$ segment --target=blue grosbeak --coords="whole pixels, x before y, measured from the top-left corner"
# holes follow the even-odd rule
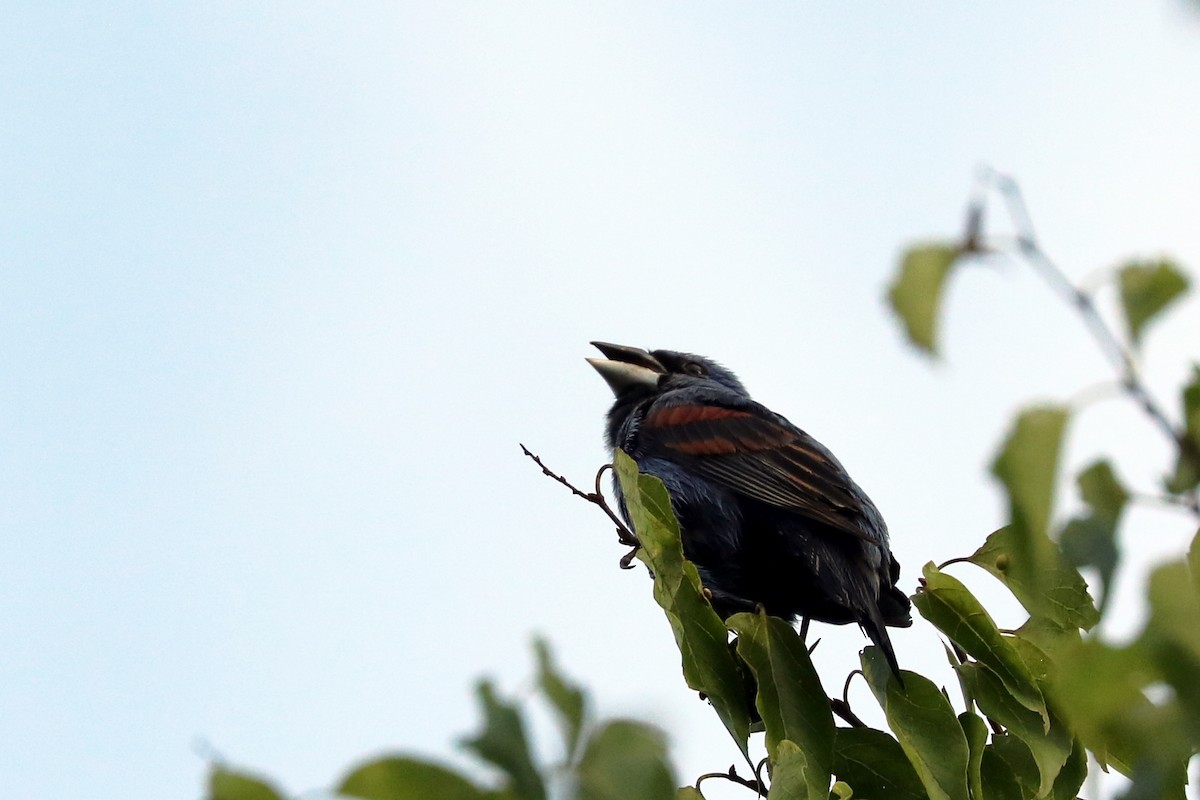
[[[910,601],[896,586],[900,567],[890,551],[887,528],[878,510],[829,450],[789,421],[753,400],[734,373],[704,357],[665,350],[654,351],[593,341],[606,358],[587,359],[613,389],[616,399],[607,417],[606,439],[610,449],[620,447],[638,463],[640,471],[659,477],[668,488],[681,529],[684,554],[696,565],[715,611],[723,617],[762,605],[768,613],[793,621],[798,617],[836,624],[856,623],[883,651],[894,673],[900,672],[885,626],[911,626]]]

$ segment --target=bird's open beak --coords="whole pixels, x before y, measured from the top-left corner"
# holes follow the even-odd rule
[[[638,348],[594,341],[590,342],[608,358],[590,358],[586,359],[602,376],[616,395],[627,389],[638,386],[650,389],[657,388],[659,378],[668,371],[655,357],[645,350]]]

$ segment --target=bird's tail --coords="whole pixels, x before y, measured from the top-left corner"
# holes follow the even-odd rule
[[[904,683],[896,656],[879,609],[873,607],[859,619],[860,626],[869,639],[882,650],[892,672],[903,688]]]

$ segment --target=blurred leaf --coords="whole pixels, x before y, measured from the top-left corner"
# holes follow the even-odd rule
[[[1151,575],[1149,587],[1150,619],[1138,644],[1145,649],[1158,673],[1174,690],[1183,718],[1187,720],[1187,735],[1194,746],[1200,749],[1200,595],[1188,564],[1181,560],[1158,567]]]
[[[968,769],[968,786],[972,800],[984,800],[985,796],[983,790],[981,772],[981,767],[983,752],[988,736],[988,726],[982,718],[970,711],[965,711],[957,716],[968,745],[969,754]]]
[[[1077,570],[1065,563],[1048,538],[1044,537],[1049,553],[1040,564],[1029,558],[1029,547],[1021,542],[1022,536],[1013,525],[992,532],[985,542],[968,560],[985,569],[1003,582],[1032,616],[1045,618],[1057,626],[1090,629],[1100,618],[1083,579]]]
[[[995,750],[993,746],[984,747],[981,763],[981,775],[985,800],[1025,800],[1025,795],[1012,769],[1007,763]]]
[[[337,794],[373,800],[424,800],[431,797],[440,800],[482,800],[490,796],[461,775],[433,763],[402,757],[389,757],[370,762],[358,767],[345,777],[337,790]]]
[[[283,800],[284,795],[259,778],[231,770],[214,764],[211,768],[208,779],[208,789],[207,800]]]
[[[737,652],[751,669],[758,687],[756,705],[765,725],[767,751],[773,760],[778,757],[777,748],[780,742],[789,740],[800,748],[805,759],[805,776],[809,797],[827,799],[831,768],[834,723],[828,699],[803,643],[792,626],[761,611],[757,614],[740,613],[728,618],[727,625],[738,634]]]
[[[1120,796],[1120,800],[1186,800],[1185,789],[1187,782],[1187,761],[1182,759],[1177,761],[1152,760],[1142,763],[1133,771],[1131,786]]]
[[[678,789],[675,796],[676,800],[704,800],[704,798],[700,791],[693,786],[685,786]]]
[[[792,740],[782,739],[774,746],[774,753],[771,757],[771,783],[767,797],[771,800],[828,800],[830,792],[829,785],[829,772],[825,773],[824,785],[816,784],[814,780],[820,770],[814,767],[808,754]],[[828,742],[832,743],[832,735]]]
[[[1149,594],[1151,614],[1145,635],[1149,640],[1166,639],[1176,644],[1192,658],[1200,662],[1200,599],[1188,564],[1181,560],[1163,565],[1155,569],[1150,577]]]
[[[1200,531],[1198,531],[1191,543],[1187,556],[1188,563],[1194,590],[1200,595]]]
[[[1057,717],[1051,717],[1052,723],[1047,730],[1040,715],[1026,708],[1010,695],[999,678],[983,666],[976,664],[965,664],[957,668],[970,687],[976,703],[984,714],[1004,727],[1026,745],[1037,767],[1039,779],[1035,785],[1039,797],[1050,793],[1057,776],[1070,755],[1073,744],[1071,734]]]
[[[1077,482],[1083,499],[1098,517],[1115,521],[1120,517],[1129,500],[1129,494],[1117,477],[1110,462],[1105,459],[1094,461],[1077,476]]]
[[[1184,423],[1184,430],[1174,474],[1167,484],[1168,491],[1179,494],[1189,491],[1200,485],[1200,365],[1193,365],[1192,380],[1182,391],[1182,400]]]
[[[1192,457],[1181,454],[1177,458],[1175,469],[1170,478],[1166,482],[1165,487],[1171,494],[1182,494],[1191,491],[1200,485],[1200,469]]]
[[[903,671],[904,687],[893,676],[881,651],[876,646],[869,646],[862,653],[861,660],[865,677],[885,713],[887,721],[932,800],[967,800],[969,793],[966,781],[969,758],[968,744],[950,703],[936,685],[923,676],[909,671]]]
[[[1090,513],[1071,520],[1060,535],[1060,545],[1064,558],[1075,567],[1095,567],[1099,574],[1102,592],[1098,610],[1102,613],[1110,595],[1109,590],[1119,558],[1116,535],[1120,517],[1129,499],[1129,494],[1117,478],[1109,460],[1098,460],[1080,473],[1077,480],[1081,495],[1090,508]]]
[[[513,793],[522,800],[545,800],[546,792],[541,776],[532,761],[521,717],[516,707],[498,700],[491,683],[485,680],[478,683],[477,692],[484,715],[484,730],[476,737],[466,740],[462,743],[482,758],[500,769],[510,777]]]
[[[617,720],[605,724],[593,733],[588,741],[579,765],[577,797],[581,800],[672,800],[677,794],[675,779],[666,758],[666,748],[663,735],[658,730],[646,725],[630,721]]]
[[[838,780],[849,784],[860,798],[885,798],[889,800],[927,800],[928,796],[920,779],[898,741],[886,732],[869,728],[837,728],[835,732],[833,754],[833,771]]]
[[[1134,262],[1122,267],[1119,273],[1120,294],[1131,341],[1136,345],[1140,344],[1142,334],[1146,325],[1188,290],[1188,280],[1173,261],[1164,259],[1156,262]]]
[[[1051,548],[1047,535],[1054,501],[1060,449],[1069,414],[1067,408],[1047,405],[1027,408],[1020,413],[1014,426],[992,466],[992,472],[1004,485],[1009,498],[1013,527],[1020,527],[1025,533],[1025,537],[1017,540],[1018,549],[1025,549],[1036,566],[1048,561]]]
[[[849,785],[843,782],[836,782],[831,789],[831,794],[839,800],[850,800],[853,796],[853,790]]]
[[[1044,697],[1035,682],[1031,672],[1009,640],[1002,636],[988,613],[964,585],[953,577],[942,572],[931,562],[923,568],[924,585],[912,599],[922,615],[963,650],[989,668],[1003,683],[1014,699],[1026,708],[1037,713],[1049,726],[1049,717]]]
[[[729,650],[727,629],[704,596],[699,576],[694,565],[684,559],[677,520],[672,510],[667,492],[661,481],[651,476],[639,474],[634,461],[619,449],[615,454],[614,467],[620,483],[625,503],[642,546],[637,555],[651,570],[654,576],[654,598],[666,613],[682,656],[684,677],[689,687],[705,694],[742,752],[748,757],[747,743],[750,727],[750,716],[742,678]]]
[[[1076,800],[1078,792],[1087,776],[1088,767],[1086,750],[1077,739],[1073,741],[1071,753],[1054,782],[1052,793],[1053,800]]]
[[[909,341],[928,355],[936,355],[939,308],[945,281],[951,268],[963,251],[957,244],[933,243],[914,246],[904,254],[899,274],[888,290],[889,302],[904,324]]]
[[[1154,727],[1157,712],[1141,690],[1155,678],[1141,648],[1135,646],[1116,648],[1096,640],[1085,640],[1073,645],[1062,647],[1057,655],[1050,686],[1056,709],[1060,710],[1071,728],[1102,764],[1114,764],[1122,773],[1129,774],[1132,762],[1142,747],[1142,739]],[[1162,732],[1157,746],[1166,746],[1166,730]]]
[[[1059,535],[1060,546],[1064,559],[1076,568],[1092,567],[1096,569],[1100,580],[1098,612],[1102,614],[1111,595],[1110,589],[1120,556],[1116,536],[1117,529],[1115,524],[1089,515],[1071,519]]]
[[[569,763],[574,756],[585,717],[586,697],[583,691],[566,680],[556,668],[547,643],[541,639],[536,639],[534,645],[538,666],[538,683],[543,693],[555,708],[562,730],[566,753],[566,759]]]
[[[1048,614],[1060,619],[1065,612],[1086,607],[1086,615],[1077,619],[1077,624],[1089,628],[1098,617],[1082,579],[1074,569],[1064,576],[1062,560],[1048,534],[1056,487],[1058,460],[1068,416],[1066,408],[1054,406],[1025,408],[1020,414],[992,466],[993,473],[1004,485],[1008,495],[1011,522],[1004,535],[1007,550],[1003,555],[995,554],[985,562],[976,561],[1002,579],[1032,614]],[[1086,601],[1082,603],[1073,588],[1079,586]],[[972,560],[988,547],[986,543]]]

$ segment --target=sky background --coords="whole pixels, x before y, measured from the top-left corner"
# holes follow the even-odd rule
[[[1170,255],[1200,265],[1200,16],[1177,2],[1046,4],[315,3],[28,3],[4,9],[0,38],[0,797],[199,797],[209,754],[272,776],[294,795],[332,785],[351,764],[379,752],[415,752],[466,765],[455,742],[478,722],[470,685],[483,673],[532,703],[530,637],[547,636],[565,670],[591,688],[599,713],[654,721],[668,729],[681,781],[729,766],[737,754],[714,716],[680,681],[677,653],[644,571],[621,572],[611,525],[520,456],[519,441],[584,485],[602,462],[608,387],[584,362],[592,339],[701,352],[735,368],[753,394],[831,447],[886,515],[909,592],[923,563],[969,554],[1004,517],[1000,496],[985,469],[1019,404],[1072,398],[1111,375],[1080,323],[1024,266],[971,267],[953,277],[943,322],[944,358],[933,365],[906,346],[882,299],[905,244],[958,234],[974,169],[985,162],[1020,179],[1046,249],[1077,280],[1136,256]],[[1090,403],[1071,427],[1066,470],[1112,453],[1128,483],[1150,492],[1169,461],[1166,444],[1126,402]],[[1137,507],[1122,536],[1134,554],[1120,584],[1111,635],[1135,631],[1145,567],[1183,548],[1192,531],[1182,515]],[[1171,410],[1200,338],[1200,309],[1190,301],[1150,334],[1146,378]],[[893,637],[902,665],[951,682],[936,633],[922,621]],[[866,642],[856,629],[819,626],[818,669],[838,686]],[[1009,623],[1020,616],[984,573],[953,567]],[[546,715],[535,708],[537,747],[554,753]],[[863,686],[850,696],[862,717],[880,720]]]

